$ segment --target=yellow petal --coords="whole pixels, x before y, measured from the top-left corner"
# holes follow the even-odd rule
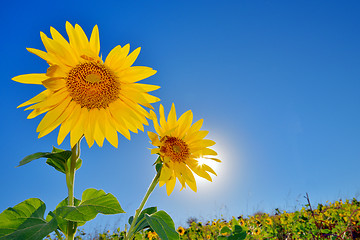
[[[222,161],[216,158],[203,157],[206,159],[212,160],[217,162],[221,162]]]
[[[64,69],[57,65],[54,65],[50,66],[47,70],[46,75],[50,77],[60,77],[64,78],[68,76],[68,75],[64,70]]]
[[[27,101],[23,103],[16,108],[18,108],[29,105],[45,100],[51,93],[51,91],[47,90],[44,91]]]
[[[97,118],[99,110],[100,109],[95,108],[90,110],[89,109],[88,122],[84,127],[84,132],[85,138],[87,142],[89,147],[91,147],[94,143],[94,130],[97,123]]]
[[[49,38],[42,32],[40,32],[40,35],[43,43],[46,49],[49,54],[54,54],[54,58],[55,58],[59,59],[62,64],[72,66],[77,64],[78,62],[72,57],[72,53],[70,52],[63,46],[57,42]]]
[[[164,108],[162,104],[161,103],[159,107],[160,121],[160,125],[164,131],[168,130],[167,122],[166,121],[165,117]],[[161,136],[162,138],[162,135]]]
[[[177,136],[182,139],[185,135],[186,133],[189,129],[192,123],[193,117],[192,111],[190,110],[189,110],[182,115],[181,115],[178,121],[178,125],[179,125],[177,129],[176,128]]]
[[[150,103],[154,103],[159,101],[160,99],[147,93],[143,93],[135,90],[136,89],[130,89],[125,87],[127,86],[124,86],[120,91],[120,98],[125,99],[129,99],[134,102],[136,102],[144,106],[149,108],[153,108],[150,104]]]
[[[159,148],[153,148],[155,149],[151,149],[151,154],[159,154],[160,152]]]
[[[103,134],[98,136],[101,138],[98,140],[102,140],[103,135],[109,141],[109,143],[116,147],[118,146],[118,139],[117,132],[116,128],[112,122],[111,116],[107,114],[106,110],[104,109],[100,109],[98,115],[98,121],[97,128],[98,126],[101,132]]]
[[[137,133],[137,126],[136,128],[137,117],[135,113],[129,108],[120,100],[114,102],[109,105],[109,109],[113,118],[117,120],[120,124],[122,124],[127,127],[130,131]]]
[[[186,183],[185,178],[181,175],[180,171],[176,171],[176,169],[174,172],[176,177],[179,181],[182,186],[181,190],[180,191],[184,188],[186,188]]]
[[[202,126],[203,123],[203,119],[200,119],[191,126],[187,133],[187,136],[191,136],[193,134],[198,132]],[[186,141],[188,138],[189,137],[185,137]]]
[[[123,51],[122,47],[119,45],[116,46],[116,47],[112,49],[108,55],[105,60],[105,65],[112,69],[115,69],[117,65],[117,61],[119,61],[119,57],[120,55]]]
[[[195,164],[193,163],[188,163],[188,165],[193,172],[199,176],[208,180],[208,181],[212,181],[212,179],[210,175],[205,171],[196,163]]]
[[[98,27],[99,26],[95,25],[92,32],[90,39],[90,47],[95,54],[98,55],[100,51],[100,45],[99,32]]]
[[[162,136],[162,132],[161,128],[158,123],[157,117],[154,111],[150,110],[150,114],[151,118],[153,121],[155,131],[161,136]]]
[[[105,137],[101,130],[100,129],[98,124],[95,128],[94,133],[94,138],[97,144],[101,147],[103,146],[103,144]]]
[[[89,42],[87,37],[82,28],[77,24],[75,24],[75,31],[81,45],[81,49],[87,49],[89,46]]]
[[[169,168],[164,165],[163,166],[161,170],[161,173],[159,179],[159,181],[165,181],[165,182],[169,180],[173,173],[173,171]]]
[[[42,73],[43,74],[32,73],[34,74],[26,74],[17,76],[12,78],[12,80],[18,82],[26,84],[42,84],[42,80],[43,81],[49,78],[46,74]]]
[[[205,164],[202,164],[201,166],[203,170],[208,171],[206,172],[211,172],[212,174],[217,175],[215,171],[209,166]]]
[[[148,135],[151,141],[154,146],[160,146],[161,144],[159,138],[159,136],[155,133],[148,131]]]
[[[188,144],[192,144],[191,143],[202,139],[208,135],[209,131],[201,130],[196,132],[195,133],[186,135],[185,139],[184,137],[184,142],[185,140]]]
[[[133,110],[135,115],[136,115],[138,120],[140,120],[140,122],[146,125],[148,125],[146,118],[150,118],[149,112],[148,112],[142,107],[134,102],[130,101],[128,101],[125,99],[124,99],[123,103],[129,107],[129,108]]]
[[[75,145],[80,139],[83,136],[84,132],[84,127],[87,127],[84,125],[88,122],[88,118],[89,112],[87,108],[81,108],[81,111],[79,119],[76,122],[70,133],[70,139],[71,147],[75,146]]]
[[[39,132],[43,131],[46,128],[57,120],[58,120],[69,104],[71,100],[71,98],[67,98],[63,101],[57,106],[46,114],[39,124],[36,131]]]
[[[119,49],[115,55],[114,55],[112,59],[109,63],[112,69],[117,73],[118,73],[124,70],[125,69],[123,66],[125,62],[127,56],[130,50],[130,45],[128,44],[126,44],[123,48]]]
[[[118,78],[120,82],[131,83],[137,82],[144,79],[149,77],[155,74],[157,71],[149,67],[139,66],[135,66],[124,69],[121,68],[116,65],[113,64],[111,68],[115,71]]]
[[[44,129],[39,133],[39,138],[46,135],[52,131],[65,121],[69,116],[72,112],[74,108],[75,104],[74,102],[70,102],[67,106],[66,103],[67,101],[62,102],[65,104],[65,108],[61,114],[54,122],[50,124]],[[62,106],[60,104],[56,109],[58,109]],[[56,110],[54,109],[54,110],[50,111],[52,112]]]
[[[56,106],[62,102],[60,101],[62,101],[69,96],[69,92],[64,88],[50,95],[44,100],[25,109],[25,110],[41,108],[48,107]]]
[[[168,128],[173,128],[177,126],[177,122],[176,111],[174,103],[172,103],[171,109],[169,113],[167,121],[168,125]]]
[[[117,131],[119,132],[125,137],[129,140],[130,140],[130,134],[129,130],[126,126],[124,122],[123,122],[121,118],[116,118],[116,115],[115,118],[111,110],[112,109],[107,108],[106,110],[108,117],[109,122],[113,124]]]
[[[41,83],[48,89],[49,89],[54,92],[55,91],[60,90],[58,89],[65,88],[66,86],[66,80],[63,78],[49,78],[45,80]]]
[[[27,117],[27,119],[31,119],[37,117],[37,116],[50,110],[57,106],[58,105],[53,105],[55,106],[49,106],[41,108],[34,109]]]
[[[82,46],[80,40],[77,35],[74,28],[73,27],[69,22],[66,22],[66,31],[69,37],[69,41],[70,45],[72,48],[75,53],[76,51],[76,55],[80,56],[81,54],[81,50]]]
[[[115,147],[117,148],[118,146],[118,138],[116,129],[115,129],[109,121],[110,119],[109,120],[106,116],[106,122],[100,124],[104,124],[106,129],[106,134],[105,136],[106,138],[109,142],[111,144]]]
[[[58,136],[57,141],[59,146],[62,143],[66,136],[70,131],[74,125],[75,125],[79,118],[80,117],[81,109],[80,105],[76,104],[72,112],[71,116],[70,116],[62,123],[60,127]]]
[[[121,85],[126,87],[126,89],[130,89],[144,93],[146,92],[150,92],[156,90],[160,88],[160,86],[153,85],[149,84],[135,83],[128,84],[124,83],[125,84]]]
[[[170,195],[174,189],[176,183],[176,179],[174,175],[166,182],[166,188],[168,196],[170,196]]]
[[[78,57],[72,49],[69,43],[55,28],[51,27],[50,26],[50,31],[53,39],[57,42],[64,48],[65,48],[67,53],[69,54],[68,57],[72,58],[71,62],[78,62],[79,58]]]
[[[28,51],[36,55],[45,60],[46,60],[49,65],[59,65],[61,63],[59,59],[55,57],[55,56],[43,51],[37,49],[31,48],[26,48]]]
[[[131,53],[127,56],[122,66],[120,67],[123,68],[127,68],[129,67],[134,63],[138,56],[140,52],[141,48],[140,47],[136,49]]]
[[[216,156],[217,154],[217,152],[209,148],[205,148],[202,150],[202,154],[205,155],[212,155]]]

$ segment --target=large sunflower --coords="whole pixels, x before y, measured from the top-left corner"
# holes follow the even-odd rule
[[[31,48],[26,49],[48,62],[49,66],[46,73],[35,73],[16,76],[12,80],[22,83],[42,85],[47,89],[18,107],[32,105],[24,110],[33,110],[27,118],[33,118],[43,113],[47,112],[37,127],[39,138],[45,136],[61,124],[57,140],[59,146],[70,131],[70,142],[73,147],[83,135],[90,148],[95,142],[101,147],[105,138],[114,146],[118,145],[117,131],[130,140],[130,131],[137,133],[138,129],[144,131],[143,124],[149,125],[146,119],[150,115],[141,105],[152,108],[150,104],[159,101],[159,99],[147,93],[157,89],[159,86],[135,83],[153,75],[157,72],[151,68],[142,66],[132,66],[140,51],[140,47],[129,54],[130,47],[128,43],[123,47],[117,45],[107,56],[105,62],[99,56],[100,46],[98,26],[94,27],[89,40],[80,26],[76,24],[74,28],[69,22],[66,22],[66,31],[69,37],[69,42],[54,28],[50,28],[52,39],[47,37],[44,33],[40,32],[41,39],[47,52]]]
[[[191,110],[187,111],[177,120],[175,106],[173,103],[166,121],[163,107],[160,103],[160,126],[156,114],[151,110],[150,112],[157,134],[149,131],[148,134],[152,144],[157,147],[151,150],[151,154],[159,154],[163,164],[159,180],[160,187],[166,184],[167,194],[170,195],[174,188],[177,178],[182,185],[182,189],[186,187],[186,183],[193,191],[197,192],[196,182],[193,173],[212,182],[211,177],[208,172],[216,175],[215,171],[207,165],[198,161],[202,158],[220,162],[220,160],[210,156],[215,156],[218,154],[210,148],[216,142],[203,138],[209,133],[200,129],[204,120],[199,120],[192,125],[193,115]]]

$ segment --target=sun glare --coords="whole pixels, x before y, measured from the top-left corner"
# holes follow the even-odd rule
[[[202,165],[205,164],[212,168],[218,175],[222,172],[220,168],[222,167],[220,166],[222,163],[217,162],[213,160],[204,158],[197,158],[199,159],[195,159],[198,161],[198,165]],[[206,183],[212,183],[207,180],[203,178],[196,175],[195,176],[196,182],[197,182],[202,185]],[[217,177],[216,175],[210,174],[214,182],[215,177],[216,179]]]

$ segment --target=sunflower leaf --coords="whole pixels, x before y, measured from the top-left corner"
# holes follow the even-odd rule
[[[46,221],[51,221],[55,217],[58,223],[58,228],[66,235],[67,235],[68,227],[68,220],[67,220],[60,216],[61,210],[60,208],[68,205],[68,198],[66,198],[58,204],[56,208],[53,212],[52,214],[48,214],[46,218]],[[76,228],[85,224],[85,222],[79,222],[75,223],[75,228]],[[74,199],[74,205],[77,206],[79,205],[81,201],[75,198]]]
[[[56,230],[58,224],[56,219],[54,218],[48,222],[44,219],[44,215],[46,206],[40,199],[34,198],[30,198],[18,204],[12,208],[8,208],[0,214],[0,239],[3,240],[20,239],[37,240],[41,240],[50,233]]]
[[[145,213],[145,217],[151,228],[158,234],[161,239],[166,240],[178,240],[180,235],[176,232],[174,223],[170,216],[164,211],[159,211],[150,215]]]
[[[46,158],[52,153],[46,152],[39,152],[37,153],[36,153],[29,155],[22,159],[17,167],[22,166],[34,160],[41,158]]]
[[[230,240],[243,240],[245,239],[247,235],[245,231],[243,231],[243,232],[230,235],[227,239]]]
[[[55,168],[56,170],[65,174],[66,174],[66,170],[67,168],[66,164],[71,157],[72,153],[72,152],[68,150],[64,150],[53,147],[52,153],[48,152],[40,152],[29,155],[22,159],[17,167],[22,166],[34,160],[41,158],[47,158],[47,159],[46,163],[51,166]],[[80,168],[82,164],[82,160],[78,159],[76,163],[76,171]]]
[[[221,234],[226,235],[226,234],[230,235],[232,231],[231,230],[228,226],[224,226],[220,231]]]
[[[59,216],[69,221],[78,222],[85,222],[95,218],[98,213],[107,214],[112,214],[125,213],[121,207],[118,201],[112,194],[108,193],[107,194],[102,190],[88,189],[83,192],[81,202],[76,206],[62,206],[58,208],[57,212]]]
[[[146,214],[152,214],[156,212],[157,212],[157,207],[150,207],[145,209],[140,213],[140,214],[137,220],[135,225],[134,232],[135,233],[146,228],[150,227],[150,226],[146,220],[145,215]],[[132,216],[131,216],[128,221],[131,226],[134,217]]]

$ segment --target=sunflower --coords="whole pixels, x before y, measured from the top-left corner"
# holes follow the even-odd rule
[[[100,46],[98,26],[94,27],[89,40],[81,27],[76,24],[74,28],[70,23],[66,21],[66,31],[69,38],[68,42],[54,27],[50,28],[51,38],[40,32],[41,39],[45,47],[46,51],[31,48],[27,48],[28,51],[47,61],[49,67],[45,73],[35,73],[16,76],[12,80],[22,83],[43,85],[46,89],[36,96],[22,104],[18,107],[32,105],[24,110],[33,110],[27,117],[30,119],[47,112],[37,127],[39,138],[44,136],[51,132],[61,124],[57,140],[59,146],[70,132],[70,142],[72,147],[84,136],[90,148],[95,142],[101,147],[105,138],[114,146],[118,145],[117,131],[130,140],[130,131],[137,133],[139,129],[144,131],[143,124],[149,125],[145,117],[149,118],[149,114],[142,106],[153,108],[150,104],[160,100],[156,97],[152,96],[148,92],[158,89],[158,86],[135,83],[153,75],[157,72],[151,68],[142,66],[132,66],[140,51],[139,47],[129,54],[130,48],[129,44],[122,47],[118,45],[110,51],[104,62],[99,56]]]
[[[165,119],[164,108],[160,103],[160,126],[156,115],[151,109],[150,114],[154,123],[154,127],[157,133],[147,132],[151,142],[156,148],[151,150],[151,154],[159,154],[163,164],[159,179],[159,186],[166,184],[167,195],[170,195],[174,188],[176,183],[177,178],[183,187],[181,189],[185,188],[187,184],[193,191],[197,192],[196,182],[193,173],[212,182],[211,177],[208,172],[216,175],[215,171],[207,165],[199,162],[200,158],[213,160],[219,162],[221,161],[210,156],[215,156],[218,154],[210,148],[216,142],[203,138],[209,133],[200,129],[204,120],[199,120],[192,125],[193,115],[191,110],[187,111],[177,120],[175,106],[173,103],[167,119]]]
[[[178,227],[177,231],[181,237],[183,234],[184,236],[185,230],[184,228],[180,226],[181,227]]]
[[[158,236],[156,232],[149,231],[147,234],[148,239],[152,240],[153,239],[157,239]]]
[[[266,224],[268,225],[272,225],[272,219],[270,218],[266,218],[268,219],[265,219]]]

